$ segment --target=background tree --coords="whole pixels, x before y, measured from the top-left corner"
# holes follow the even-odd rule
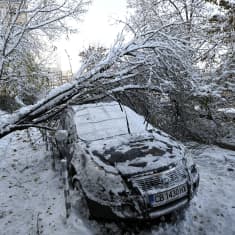
[[[42,45],[45,41],[52,40],[59,37],[64,33],[72,32],[76,29],[71,28],[69,21],[73,19],[80,20],[80,18],[86,11],[87,7],[90,2],[89,0],[81,0],[77,1],[73,0],[67,0],[63,1],[57,0],[43,0],[39,1],[31,0],[21,0],[13,1],[7,0],[0,6],[4,9],[1,20],[0,35],[0,89],[10,96],[15,96],[30,91],[26,86],[27,83],[29,88],[34,83],[35,88],[39,84],[43,84],[43,81],[35,81],[40,80],[41,75],[36,76],[36,72],[40,72],[40,66],[37,66],[39,60],[39,56],[42,52]],[[25,89],[29,91],[22,91],[24,89]],[[14,84],[14,90],[12,88]]]
[[[234,28],[230,23],[234,16],[234,6],[227,3],[225,5],[227,13],[209,3],[212,1],[196,0],[158,0],[154,1],[144,0],[129,0],[129,7],[134,9],[134,13],[127,25],[129,31],[135,34],[137,32],[146,32],[158,28],[163,27],[162,33],[178,39],[176,40],[183,42],[180,46],[187,45],[188,50],[184,50],[183,52],[187,62],[187,69],[182,68],[174,61],[168,62],[164,68],[160,67],[156,62],[156,57],[152,56],[149,60],[155,62],[151,72],[151,76],[147,73],[143,73],[143,77],[149,77],[153,80],[161,82],[163,88],[167,88],[163,94],[163,98],[153,98],[148,94],[144,97],[145,103],[143,106],[139,112],[145,113],[142,108],[147,106],[147,113],[150,113],[152,123],[178,137],[193,137],[203,141],[212,142],[225,133],[221,127],[221,122],[217,114],[218,104],[225,106],[221,96],[221,83],[225,82],[227,88],[226,94],[229,86],[230,95],[232,86],[231,83],[220,79],[219,71],[228,71],[225,67],[229,67],[230,77],[234,77],[233,63],[234,57],[230,54],[228,62],[224,63],[220,56],[221,52],[231,52],[225,44],[231,34],[231,28]],[[221,15],[226,15],[230,16],[222,25],[215,22],[216,18],[222,20]],[[135,94],[135,99],[141,99],[142,95]],[[217,17],[212,14],[216,9],[219,13]],[[220,5],[224,5],[223,1],[213,1]],[[221,27],[226,31],[228,33],[221,33]],[[219,86],[217,81],[221,81]],[[224,72],[223,76],[228,73]],[[202,129],[207,131],[199,131]]]
[[[213,55],[217,60],[215,66],[216,71],[215,72],[216,83],[220,86],[220,90],[225,91],[229,91],[234,92],[235,84],[235,24],[235,3],[229,0],[217,1],[211,0],[207,0],[208,2],[213,3],[217,10],[217,13],[213,14],[209,20],[210,23],[208,27],[208,35],[210,39],[216,41],[214,50],[212,51]]]

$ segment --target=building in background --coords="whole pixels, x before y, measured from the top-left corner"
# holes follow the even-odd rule
[[[0,23],[8,25],[14,18],[16,15],[16,22],[14,23],[21,25],[19,24],[24,24],[27,20],[27,14],[24,12],[21,11],[26,8],[27,8],[26,0],[0,0]]]

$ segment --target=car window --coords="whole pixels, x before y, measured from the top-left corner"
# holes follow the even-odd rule
[[[127,107],[124,108],[125,112],[121,110],[119,104],[115,102],[115,103],[96,105],[95,104],[87,106],[77,106],[73,107],[75,115],[74,116],[74,121],[76,124],[78,134],[80,138],[89,141],[93,141],[112,137],[121,135],[125,135],[129,133],[128,130],[128,123],[130,128],[131,133],[146,132],[145,128],[144,119],[143,117],[137,114],[133,111]]]

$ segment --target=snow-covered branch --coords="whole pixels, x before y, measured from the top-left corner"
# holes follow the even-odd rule
[[[40,48],[42,39],[38,40],[38,35],[45,35],[50,38],[55,38],[64,33],[73,30],[66,20],[72,18],[80,21],[82,15],[86,12],[88,4],[90,4],[91,0],[66,0],[62,1],[58,0],[48,0],[46,1],[42,0],[38,1],[34,0],[20,0],[18,1],[9,1],[6,3],[4,11],[6,15],[1,15],[0,40],[0,86],[11,77],[12,70],[17,71],[20,76],[24,68],[21,62],[22,58],[26,58],[30,52],[35,51]],[[4,5],[0,6],[4,8]]]
[[[94,100],[100,97],[130,90],[144,90],[162,92],[161,85],[157,82],[144,78],[145,81],[139,82],[138,77],[143,77],[143,71],[148,76],[148,71],[153,65],[159,68],[158,77],[164,78],[164,72],[160,73],[162,67],[167,68],[162,62],[167,63],[176,63],[177,70],[174,66],[168,68],[173,76],[175,70],[174,80],[178,74],[178,69],[186,70],[187,64],[187,57],[184,53],[186,45],[179,46],[183,43],[169,37],[163,37],[159,32],[154,39],[148,36],[135,36],[128,44],[117,42],[105,57],[92,68],[78,73],[74,82],[66,84],[51,91],[49,95],[44,99],[33,105],[25,107],[10,115],[5,116],[0,118],[0,138],[15,130],[20,128],[38,124],[45,121],[54,116],[66,107],[70,103],[75,102],[79,104]]]

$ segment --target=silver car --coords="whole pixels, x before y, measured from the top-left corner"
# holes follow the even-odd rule
[[[186,151],[183,145],[178,142],[172,137],[162,131],[151,126],[150,124],[146,125],[144,118],[129,108],[116,102],[103,103],[80,105],[74,105],[67,108],[61,116],[60,124],[62,129],[67,130],[68,136],[65,147],[63,151],[67,158],[69,163],[69,174],[75,187],[78,187],[84,194],[90,213],[93,218],[111,219],[136,219],[140,220],[151,219],[167,214],[188,204],[196,192],[199,184],[199,175],[197,166],[195,165],[189,152]]]

